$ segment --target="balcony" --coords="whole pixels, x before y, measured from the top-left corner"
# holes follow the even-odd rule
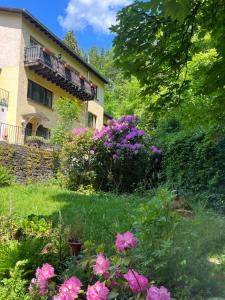
[[[96,88],[86,79],[68,65],[64,63],[61,59],[55,56],[43,47],[39,46],[34,46],[25,48],[25,57],[24,61],[25,67],[27,67],[35,72],[68,92],[79,99],[86,101],[93,100],[95,97]]]
[[[8,107],[9,97],[9,92],[5,90],[0,88],[0,105],[3,106]]]

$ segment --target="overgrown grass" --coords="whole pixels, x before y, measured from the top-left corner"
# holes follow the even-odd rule
[[[11,210],[15,216],[19,216],[24,217],[32,214],[48,216],[56,222],[59,220],[59,212],[62,214],[63,222],[67,225],[71,225],[75,226],[81,223],[83,228],[82,237],[85,240],[91,239],[97,243],[111,244],[114,239],[117,232],[127,231],[132,227],[131,220],[129,216],[132,211],[137,207],[138,203],[145,201],[145,199],[134,196],[119,196],[111,194],[100,194],[94,193],[87,195],[63,190],[55,186],[44,186],[34,185],[22,186],[16,185],[10,187],[0,188],[0,214],[9,214]]]

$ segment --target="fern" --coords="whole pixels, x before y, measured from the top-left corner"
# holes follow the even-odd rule
[[[8,186],[11,185],[13,178],[11,174],[5,167],[1,166],[0,167],[0,187]]]
[[[19,261],[18,261],[15,266],[15,267],[10,270],[10,278],[6,279],[3,279],[0,283],[0,300],[10,300],[21,299],[26,300],[31,299],[31,298],[27,292],[27,282],[24,278],[23,280],[24,274],[24,267],[27,263],[27,260]]]

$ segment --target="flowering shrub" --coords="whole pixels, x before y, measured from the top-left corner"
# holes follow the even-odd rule
[[[131,252],[137,245],[137,240],[131,232],[127,232],[123,234],[118,234],[115,243],[115,248],[117,251],[117,255],[112,256],[111,259],[107,258],[103,253],[98,254],[96,258],[88,257],[87,261],[81,261],[81,264],[86,268],[90,267],[91,271],[90,276],[87,284],[86,299],[89,300],[125,299],[129,299],[156,300],[170,300],[172,299],[168,290],[164,287],[159,288],[154,285],[151,285],[150,281],[144,275],[140,274],[131,267],[132,259]],[[36,270],[36,278],[31,281],[30,294],[35,294],[34,289],[36,292],[36,296],[40,295],[40,299],[67,300],[72,300],[76,299],[85,292],[81,290],[82,284],[78,278],[74,276],[68,279],[66,278],[63,284],[58,288],[58,294],[53,284],[49,289],[49,280],[55,276],[53,267],[48,264],[46,264]]]
[[[74,276],[69,279],[65,280],[65,281],[61,286],[59,289],[59,293],[58,295],[53,297],[53,300],[73,300],[77,298],[80,291],[81,286],[81,282],[80,281],[77,277]]]
[[[117,234],[116,240],[115,244],[117,251],[122,252],[127,251],[125,250],[131,249],[135,247],[137,243],[137,240],[131,232],[127,232],[123,234]]]
[[[55,276],[54,272],[54,268],[49,264],[47,263],[43,265],[42,268],[37,268],[36,273],[36,278],[33,278],[31,281],[30,289],[31,293],[35,294],[37,290],[37,293],[43,295],[47,294],[47,292],[49,280]]]
[[[79,128],[72,131],[72,135],[69,136],[63,148],[62,161],[62,172],[68,179],[67,187],[75,189],[81,185],[93,184],[94,188],[107,191],[114,190],[121,192],[127,192],[132,191],[141,184],[148,188],[155,186],[158,183],[161,157],[161,150],[151,144],[149,136],[143,130],[138,128],[140,121],[139,116],[126,116],[116,120],[112,120],[108,121],[108,125],[103,127],[100,131],[96,130],[94,134],[84,129]]]

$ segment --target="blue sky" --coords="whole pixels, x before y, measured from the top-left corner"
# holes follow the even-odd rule
[[[0,6],[14,7],[21,8],[25,8],[53,32],[62,39],[66,31],[71,29],[75,30],[78,41],[81,47],[86,50],[93,46],[97,46],[99,48],[110,48],[112,44],[113,36],[109,31],[108,28],[115,20],[116,12],[124,6],[130,4],[133,0],[0,0]]]

